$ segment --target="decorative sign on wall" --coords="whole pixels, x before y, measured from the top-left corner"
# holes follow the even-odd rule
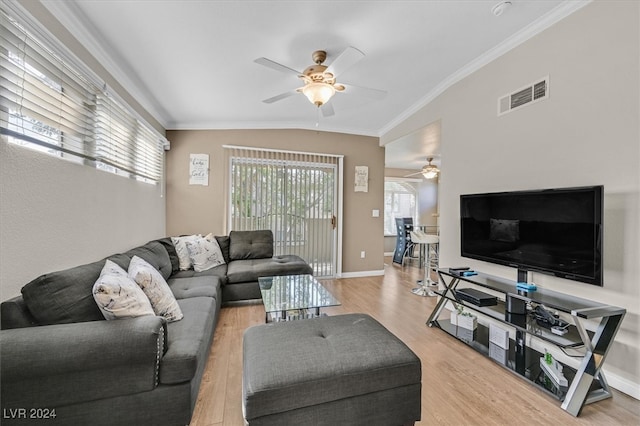
[[[355,187],[354,192],[368,192],[368,166],[355,166]]]
[[[199,185],[208,186],[209,168],[209,154],[190,154],[189,173],[189,185]]]

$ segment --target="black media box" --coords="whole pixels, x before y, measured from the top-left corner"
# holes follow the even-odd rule
[[[477,306],[492,306],[497,305],[497,297],[491,295],[475,289],[471,288],[462,288],[456,290],[456,296],[457,298],[470,303]]]

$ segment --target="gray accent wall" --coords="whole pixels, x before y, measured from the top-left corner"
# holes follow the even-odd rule
[[[640,282],[638,271],[640,257],[640,1],[615,2],[597,1],[588,5],[460,81],[413,115],[380,138],[384,145],[437,120],[441,120],[441,170],[439,196],[441,236],[440,265],[463,265],[516,280],[515,269],[460,257],[459,212],[459,194],[602,184],[605,188],[604,261],[604,288],[534,273],[528,279],[542,287],[626,308],[627,314],[604,366],[610,385],[640,398]],[[497,117],[497,98],[548,75],[550,79],[549,98]]]

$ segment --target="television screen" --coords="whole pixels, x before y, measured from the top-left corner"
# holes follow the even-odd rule
[[[461,229],[461,256],[514,267],[520,270],[541,272],[576,281],[602,286],[602,238],[603,216],[603,186],[586,187],[460,195]]]

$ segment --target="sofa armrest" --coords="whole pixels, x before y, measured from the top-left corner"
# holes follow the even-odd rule
[[[165,322],[161,317],[145,316],[141,317],[109,321],[98,321],[23,328],[0,331],[0,357],[2,361],[0,367],[2,408],[44,407],[52,409],[58,406],[151,390],[157,386],[159,363],[163,353],[165,329]]]

